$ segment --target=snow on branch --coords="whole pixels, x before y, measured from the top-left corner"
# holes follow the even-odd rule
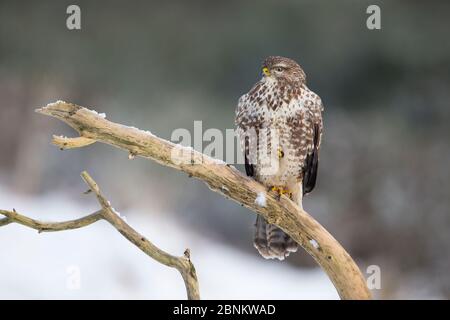
[[[149,132],[109,121],[104,116],[83,107],[70,103],[59,101],[36,110],[40,114],[51,116],[63,121],[76,130],[81,138],[86,139],[79,146],[83,146],[85,141],[94,142],[102,142],[127,151],[133,157],[138,156],[153,160],[161,164],[184,172],[190,177],[194,177],[206,183],[209,188],[263,216],[269,223],[279,226],[307,251],[328,275],[342,299],[370,299],[371,295],[364,278],[358,267],[350,256],[328,231],[306,212],[284,196],[277,200],[272,194],[266,192],[265,187],[254,180],[245,176],[232,166],[207,156],[194,150],[177,145],[155,136]],[[52,142],[62,149],[66,147],[59,138]],[[174,157],[181,150],[182,155]],[[75,142],[71,147],[77,147]]]
[[[150,257],[163,265],[177,269],[180,273],[184,281],[187,293],[188,299],[192,300],[196,300],[200,299],[199,288],[196,272],[194,266],[190,260],[189,249],[186,250],[184,256],[178,257],[171,255],[160,249],[135,230],[121,218],[111,206],[110,202],[102,195],[97,184],[86,171],[81,174],[83,179],[89,187],[95,194],[102,209],[79,219],[62,222],[42,222],[28,217],[19,213],[14,209],[12,211],[0,210],[0,215],[4,216],[0,221],[0,227],[12,223],[17,223],[36,230],[40,233],[43,232],[52,232],[69,230],[82,228],[90,225],[100,220],[104,220],[109,223],[128,240]]]

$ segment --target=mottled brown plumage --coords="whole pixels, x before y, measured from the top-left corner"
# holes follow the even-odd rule
[[[322,132],[322,116],[323,106],[319,96],[306,87],[306,75],[300,66],[293,60],[283,57],[273,56],[266,59],[263,64],[263,77],[248,93],[243,95],[239,100],[236,112],[236,122],[238,134],[245,157],[245,164],[247,175],[251,176],[269,188],[288,195],[301,207],[303,194],[313,191],[316,182],[319,152]],[[281,229],[269,224],[259,216],[257,218],[254,245],[265,258],[277,258],[282,260],[292,252],[297,251],[297,244],[286,234]]]

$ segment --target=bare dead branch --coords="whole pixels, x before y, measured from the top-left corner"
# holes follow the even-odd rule
[[[191,149],[185,148],[155,136],[148,132],[109,121],[95,112],[74,104],[59,101],[36,110],[39,113],[62,120],[77,131],[81,137],[105,143],[128,151],[130,155],[144,157],[186,173],[205,182],[209,188],[263,216],[269,223],[277,225],[287,233],[307,251],[323,269],[330,278],[342,299],[371,299],[371,294],[359,269],[348,253],[344,249],[317,221],[283,195],[279,201],[271,194],[267,194],[264,186],[245,176],[233,167]],[[259,193],[263,193],[267,199],[264,207],[254,202]],[[59,142],[55,140],[57,146],[62,147]]]
[[[0,220],[0,227],[3,226],[7,225],[13,222],[8,218],[3,218],[1,219]]]
[[[94,223],[100,220],[104,220],[108,222],[127,239],[131,242],[151,258],[164,265],[177,269],[180,273],[184,281],[187,293],[188,299],[192,300],[196,300],[200,299],[199,288],[195,268],[190,259],[186,254],[180,257],[173,256],[160,249],[135,230],[121,218],[119,214],[111,207],[110,203],[101,193],[97,184],[90,176],[87,172],[82,172],[82,178],[87,184],[97,197],[102,209],[96,212],[79,219],[62,222],[43,222],[30,218],[15,211],[0,210],[0,214],[6,217],[0,220],[0,227],[12,223],[17,223],[22,225],[39,231],[39,233],[44,232],[52,232],[76,229],[85,227]]]
[[[87,226],[101,219],[102,219],[102,210],[101,210],[79,219],[62,222],[53,223],[47,222],[42,222],[28,217],[18,213],[19,212],[13,211],[0,210],[0,214],[4,215],[6,218],[2,220],[10,221],[7,223],[17,223],[28,227],[37,230],[39,233],[44,232],[52,232],[70,230],[82,228]]]
[[[87,172],[83,172],[82,177],[85,182],[96,195],[99,202],[103,210],[103,218],[116,228],[123,236],[149,256],[164,265],[177,269],[182,276],[187,291],[188,299],[193,300],[198,300],[200,297],[198,282],[194,265],[191,263],[190,258],[185,255],[181,257],[173,256],[158,248],[121,219],[119,214],[112,208],[109,201],[102,195],[98,186],[95,181],[91,178]]]
[[[70,138],[67,137],[54,135],[53,138],[52,143],[56,145],[60,146],[61,149],[69,149],[78,148],[90,145],[96,142],[95,140],[90,139],[82,137]]]

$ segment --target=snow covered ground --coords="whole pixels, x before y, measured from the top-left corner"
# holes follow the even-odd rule
[[[185,291],[182,279],[176,270],[165,267],[152,260],[128,242],[106,222],[99,222],[81,230],[39,234],[33,230],[14,224],[0,228],[0,299],[185,299]],[[130,224],[161,248],[173,254],[181,255],[188,246],[191,250],[191,256],[197,270],[202,299],[338,299],[337,293],[325,274],[320,270],[301,270],[277,261],[268,261],[242,253],[232,248],[196,234],[181,225],[168,214],[139,215],[121,212]],[[81,196],[79,203],[60,193],[37,198],[18,197],[0,186],[0,209],[15,209],[19,212],[43,220],[67,220],[98,210],[96,203]]]

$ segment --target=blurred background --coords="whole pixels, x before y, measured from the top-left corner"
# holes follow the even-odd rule
[[[375,297],[391,299],[450,298],[450,142],[450,81],[449,2],[399,1],[228,1],[220,4],[209,1],[0,1],[0,207],[46,220],[61,220],[79,217],[98,208],[92,196],[81,195],[86,188],[79,175],[84,169],[91,173],[113,204],[129,221],[160,247],[180,255],[189,246],[198,271],[203,298],[333,299],[338,297],[329,280],[302,249],[283,262],[263,260],[252,246],[254,214],[211,191],[201,182],[188,179],[186,175],[143,159],[128,160],[127,153],[99,143],[82,149],[61,152],[49,143],[52,134],[74,135],[62,122],[33,113],[35,108],[60,99],[102,111],[113,121],[142,128],[169,140],[174,129],[185,128],[192,131],[195,119],[203,121],[203,128],[233,129],[236,100],[260,78],[260,62],[268,55],[283,55],[297,60],[305,69],[309,87],[320,95],[325,105],[325,129],[317,189],[305,199],[304,207],[342,243],[364,272],[370,264],[381,267],[381,290],[373,290]],[[184,288],[179,274],[147,258],[106,224],[99,223],[83,230],[42,235],[15,224],[0,228],[0,298],[185,298]],[[82,30],[71,31],[66,28],[66,8],[71,4],[80,5]],[[366,29],[366,8],[373,3],[381,7],[381,30]],[[80,286],[70,285],[73,274],[81,276]]]

